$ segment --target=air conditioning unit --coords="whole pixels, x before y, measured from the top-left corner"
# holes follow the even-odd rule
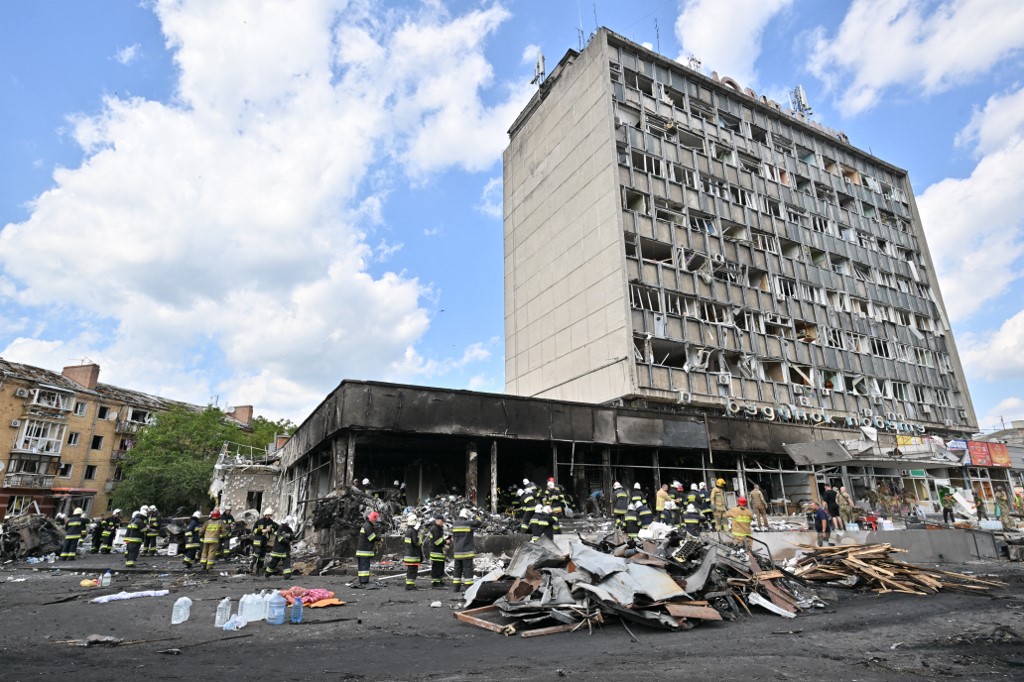
[[[804,396],[798,397],[798,403],[800,406],[807,407],[811,407],[811,402],[809,398]]]
[[[725,256],[719,253],[712,253],[711,258],[712,262],[716,264],[721,264],[725,262]]]
[[[821,389],[821,395],[822,397],[826,397],[831,396],[832,392],[832,389],[824,388],[825,389]]]
[[[784,301],[786,300],[786,296],[784,293],[780,292],[776,292],[775,295],[775,299],[778,301]]]
[[[886,419],[887,419],[891,421],[895,421],[897,418],[897,414],[894,412],[890,412],[886,413]]]
[[[730,385],[732,378],[731,374],[718,374],[718,385]]]
[[[930,414],[931,412],[931,406],[926,404],[920,406],[921,412],[924,414]]]
[[[685,404],[688,404],[692,402],[692,394],[687,391],[678,391],[678,402]]]
[[[792,391],[794,395],[802,395],[804,391],[802,387],[797,385],[796,385],[792,387]]]
[[[944,426],[950,427],[953,426],[953,421],[950,419],[945,419],[943,422]]]
[[[863,408],[860,412],[863,417],[873,417],[874,413],[872,409],[867,408]]]
[[[28,389],[22,388],[17,388],[14,393],[15,397],[23,398],[29,396],[29,392]]]
[[[883,397],[881,396],[872,396],[872,403],[876,405],[880,405],[883,404]]]
[[[15,419],[10,422],[10,426],[13,428],[17,428],[21,426],[21,420]]]

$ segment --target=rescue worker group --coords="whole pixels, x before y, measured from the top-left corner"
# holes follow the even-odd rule
[[[613,484],[612,510],[615,527],[634,540],[655,521],[697,535],[706,530],[729,531],[735,542],[750,546],[755,513],[759,527],[767,530],[767,501],[757,485],[751,492],[750,507],[745,497],[738,497],[736,506],[728,510],[723,479],[718,479],[709,491],[705,482],[692,483],[688,490],[678,481],[660,486],[651,509],[639,482],[628,492],[618,481]],[[405,588],[415,591],[421,564],[429,562],[431,588],[448,589],[444,568],[449,548],[454,561],[451,584],[456,593],[474,585],[475,530],[481,527],[481,519],[464,507],[449,524],[442,514],[435,514],[426,528],[414,512],[403,515]],[[296,519],[292,515],[276,522],[272,508],[265,508],[252,529],[252,551],[248,572],[268,577],[292,575],[291,550],[295,538]],[[543,489],[523,478],[523,487],[517,490],[513,512],[517,517],[520,531],[536,543],[543,537],[553,540],[560,527],[566,498],[563,490],[551,477]],[[193,512],[184,533],[183,566],[208,571],[227,553],[233,518],[230,508],[214,509],[205,522],[200,511]],[[59,559],[72,562],[77,557],[79,541],[85,542],[92,531],[91,553],[111,554],[123,512],[117,508],[109,516],[92,523],[79,507],[63,523],[66,533]],[[140,556],[156,556],[160,519],[155,505],[143,505],[129,517],[125,530],[125,568],[135,567]],[[382,544],[384,531],[378,511],[369,511],[356,536],[357,579],[348,586],[363,590],[370,585],[372,563]],[[591,512],[602,516],[601,493],[597,490],[590,498]]]

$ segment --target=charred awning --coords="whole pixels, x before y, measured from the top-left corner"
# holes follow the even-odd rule
[[[802,465],[835,466],[870,466],[909,469],[922,469],[945,468],[959,465],[958,460],[950,454],[935,448],[922,448],[915,446],[889,446],[878,444],[865,445],[864,441],[843,442],[835,439],[802,443],[784,444],[783,447],[796,464]]]

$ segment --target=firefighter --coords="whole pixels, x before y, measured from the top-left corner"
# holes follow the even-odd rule
[[[429,539],[429,554],[431,562],[431,584],[433,589],[443,589],[445,585],[444,581],[445,559],[445,546],[451,543],[444,531],[444,519],[442,515],[438,514],[434,516],[433,523],[430,528]]]
[[[357,539],[356,556],[358,566],[357,570],[358,582],[351,587],[362,590],[369,582],[371,561],[375,555],[377,544],[382,540],[376,528],[381,515],[375,511],[371,511],[362,525]]]
[[[481,525],[479,519],[473,518],[469,508],[463,508],[459,513],[459,518],[452,526],[453,544],[453,556],[454,560],[453,575],[454,592],[461,592],[463,588],[469,588],[474,582],[474,561],[475,553],[474,530]]]
[[[619,482],[613,482],[613,512],[615,519],[615,526],[623,526],[623,519],[626,513],[629,502],[629,496],[622,486]]]
[[[264,510],[262,517],[255,522],[253,534],[253,558],[250,564],[250,572],[257,576],[265,565],[265,556],[271,548],[278,524],[273,519],[273,509],[269,507]]]
[[[134,567],[141,550],[144,539],[148,508],[144,504],[140,509],[134,512],[130,519],[126,529],[125,541],[126,545],[126,555],[125,568]]]
[[[686,495],[683,484],[678,481],[674,481],[672,485],[672,490],[671,492],[673,500],[676,506],[677,511],[683,508],[687,502]]]
[[[185,543],[183,559],[183,563],[187,568],[191,568],[195,562],[201,546],[200,531],[202,514],[198,509],[192,513],[188,526],[185,531]]]
[[[628,537],[632,539],[636,539],[640,528],[639,518],[636,512],[636,506],[632,503],[628,503],[626,512],[623,518],[623,527]]]
[[[638,518],[641,528],[648,528],[654,520],[654,514],[644,501],[639,502],[641,503],[635,505]]]
[[[531,532],[531,518],[534,513],[535,508],[539,502],[537,499],[532,486],[527,486],[522,489],[522,495],[520,499],[524,513],[520,525],[520,532],[527,533]]]
[[[119,526],[120,528],[122,509],[115,509],[109,517],[103,521],[103,528],[101,532],[101,541],[100,552],[104,554],[111,554],[113,543],[116,537]]]
[[[230,505],[221,507],[221,520],[226,528],[226,533],[222,538],[218,555],[227,558],[230,552],[230,541],[233,534],[235,523],[235,519],[232,514]]]
[[[416,582],[421,564],[423,560],[422,542],[420,538],[420,523],[416,515],[410,513],[405,520],[406,528],[404,539],[404,551],[403,562],[406,568],[405,587],[407,591],[417,589]]]
[[[727,518],[731,519],[731,533],[734,541],[743,545],[748,548],[752,546],[752,541],[751,524],[753,520],[751,512],[747,507],[747,499],[744,497],[739,497],[737,501],[737,506],[730,509],[726,513]]]
[[[102,533],[105,519],[103,517],[99,517],[93,520],[91,527],[92,540],[91,547],[89,551],[90,554],[98,554],[99,552],[102,541]]]
[[[538,504],[533,511],[531,522],[531,543],[536,543],[543,535],[553,539],[553,532],[551,529],[551,519],[544,511],[544,505]]]
[[[215,509],[211,512],[209,520],[202,527],[200,532],[202,548],[202,554],[200,560],[203,570],[207,571],[215,565],[220,544],[228,526],[221,521],[219,509]]]
[[[285,577],[291,576],[293,572],[291,561],[291,548],[295,533],[294,528],[296,521],[294,516],[289,515],[285,518],[284,522],[278,525],[272,535],[273,543],[265,569],[265,575],[268,579],[278,573],[278,565],[282,568],[281,574]]]
[[[688,504],[682,518],[686,530],[690,535],[699,536],[701,531],[701,524],[705,522],[704,516],[698,510],[696,506],[692,504]]]
[[[704,495],[702,493],[700,488],[697,483],[691,483],[690,488],[685,497],[684,504],[692,504],[700,510],[703,508]]]
[[[716,486],[712,489],[710,499],[710,504],[713,514],[715,530],[721,531],[727,529],[727,523],[726,518],[727,510],[725,498],[724,488],[726,481],[720,478],[716,482]]]
[[[548,479],[547,484],[547,489],[542,500],[545,506],[551,507],[551,514],[556,522],[560,519],[563,513],[563,509],[565,493],[561,486],[556,483],[553,477]]]
[[[65,526],[65,538],[61,548],[60,559],[63,561],[73,561],[76,559],[78,546],[80,540],[84,540],[87,536],[87,526],[89,519],[84,514],[82,508],[75,508],[72,514],[67,520]]]
[[[675,527],[679,525],[679,515],[674,500],[666,500],[663,508],[659,515],[658,520],[663,523],[671,527]]]
[[[645,502],[643,491],[639,482],[635,482],[633,486],[633,492],[630,498],[630,502],[635,505]]]
[[[154,505],[149,505],[147,509],[148,517],[145,532],[145,539],[143,547],[143,555],[150,556],[156,556],[157,552],[156,545],[159,534],[159,519],[157,507]]]

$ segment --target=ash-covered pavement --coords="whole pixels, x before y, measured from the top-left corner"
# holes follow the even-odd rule
[[[128,677],[150,680],[201,678],[280,680],[333,679],[380,680],[624,680],[640,674],[664,678],[838,680],[1024,679],[1024,565],[1006,562],[961,564],[942,568],[998,577],[1008,584],[986,596],[945,593],[925,596],[821,590],[829,606],[788,620],[762,611],[734,622],[706,623],[690,631],[668,632],[610,623],[589,634],[578,632],[526,639],[504,636],[455,621],[452,614],[463,601],[449,590],[432,590],[421,577],[421,590],[405,592],[401,579],[382,581],[380,589],[356,590],[345,587],[352,575],[298,576],[284,581],[233,574],[239,563],[223,564],[210,573],[184,571],[178,558],[146,558],[139,571],[123,573],[123,555],[89,556],[70,563],[28,565],[23,560],[0,566],[0,665],[4,680],[52,679],[71,674],[76,681]],[[227,595],[236,603],[243,594],[295,585],[332,590],[346,605],[305,611],[303,624],[273,626],[261,621],[231,633],[214,627],[215,606]],[[92,605],[88,600],[99,595],[151,589],[169,589],[169,595]],[[125,640],[116,647],[80,647],[64,643],[91,635],[111,636]],[[172,604],[181,595],[192,599],[191,617],[185,624],[171,626]],[[80,580],[97,577],[108,567],[117,573],[110,588],[80,587]],[[178,654],[158,653],[177,648]]]

